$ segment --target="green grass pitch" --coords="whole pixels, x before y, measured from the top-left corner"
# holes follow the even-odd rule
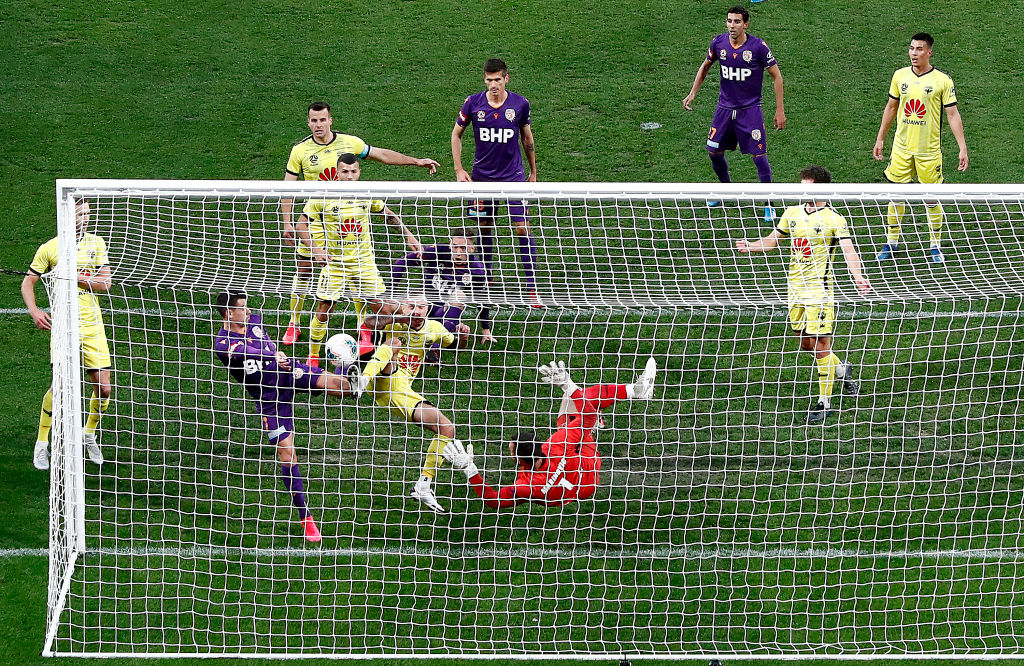
[[[77,641],[187,642],[245,650],[254,635],[262,648],[426,651],[455,646],[492,651],[597,649],[708,650],[710,645],[852,649],[900,639],[910,650],[1011,649],[996,636],[1021,625],[1019,560],[956,556],[971,549],[1016,549],[1021,517],[1018,445],[1020,334],[1000,313],[1021,310],[1020,297],[843,307],[840,346],[864,367],[874,392],[843,403],[843,419],[815,432],[800,424],[811,390],[811,364],[784,339],[781,307],[523,312],[503,309],[496,328],[520,337],[423,373],[422,388],[483,446],[482,466],[491,482],[513,476],[499,437],[511,424],[548,428],[553,400],[530,382],[515,387],[517,419],[483,411],[498,398],[456,386],[506,364],[510,381],[569,345],[564,336],[594,330],[606,338],[587,344],[584,381],[627,381],[649,347],[666,364],[661,402],[619,406],[610,417],[602,488],[594,500],[554,512],[531,507],[501,514],[478,508],[464,484],[440,485],[450,516],[417,520],[404,497],[426,441],[416,429],[390,421],[367,404],[299,402],[310,429],[299,438],[312,501],[332,542],[328,554],[239,556],[247,548],[302,549],[271,458],[240,396],[206,357],[211,323],[186,321],[180,333],[161,316],[112,312],[115,346],[175,340],[190,377],[150,378],[173,353],[146,360],[138,347],[118,358],[114,406],[105,423],[117,462],[90,476],[92,548],[72,588],[80,608],[109,610],[104,627],[82,617]],[[335,127],[379,145],[442,161],[441,179],[453,179],[447,138],[462,98],[481,88],[479,66],[486,57],[503,56],[512,66],[511,89],[530,98],[542,181],[712,181],[703,143],[717,90],[712,76],[689,114],[680,105],[712,35],[722,31],[725,3],[505,2],[478,7],[443,0],[335,5],[302,2],[240,6],[162,2],[53,5],[19,0],[0,6],[5,67],[0,70],[0,210],[0,268],[24,269],[37,245],[53,235],[55,177],[278,179],[291,144],[306,134],[302,110],[314,98],[334,105]],[[786,79],[787,130],[769,133],[775,180],[789,182],[808,161],[826,164],[840,182],[878,182],[882,167],[869,156],[892,70],[905,65],[908,35],[926,29],[938,39],[933,63],[955,79],[973,162],[965,175],[954,172],[955,142],[944,134],[948,182],[995,183],[1019,180],[1024,160],[1009,140],[1024,109],[1011,88],[1018,58],[1004,26],[1018,24],[1024,10],[983,1],[800,3],[771,0],[752,7],[751,32],[769,41]],[[46,340],[24,314],[4,312],[0,329],[15,351],[0,362],[7,441],[0,449],[1,549],[46,548],[47,477],[29,467],[39,402],[48,380]],[[0,652],[9,663],[40,663],[45,609],[46,558],[0,556]],[[765,232],[749,209],[708,216],[708,229],[680,237],[680,258],[696,258],[698,246]],[[126,544],[176,545],[190,540],[229,554],[220,560],[175,552],[114,553]],[[853,552],[801,558],[771,544],[815,548],[858,543],[890,554],[881,562]],[[985,256],[955,251],[949,275],[964,281],[986,277]],[[722,273],[740,281],[782,278],[777,258]],[[423,179],[424,172],[367,164],[365,179]],[[109,300],[115,311],[139,306],[156,293],[123,288]],[[876,218],[854,224],[865,257],[882,231]],[[5,277],[0,308],[19,308],[18,277]],[[736,154],[729,161],[736,180],[755,180],[751,161]],[[992,240],[1015,218],[977,219]],[[627,518],[641,497],[660,503],[640,520]],[[545,249],[558,245],[556,229],[540,230]],[[910,267],[899,278],[928,282],[923,269]],[[922,543],[949,556],[915,555]],[[189,601],[183,613],[168,591]],[[766,84],[766,116],[774,106]]]

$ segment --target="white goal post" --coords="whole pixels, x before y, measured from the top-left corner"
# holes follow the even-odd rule
[[[687,658],[707,654],[765,658],[1014,657],[1024,652],[1024,459],[1021,444],[1024,427],[1024,189],[1018,186],[790,184],[501,183],[58,180],[59,266],[45,280],[52,308],[53,404],[46,656],[296,657]],[[430,466],[437,436],[410,417],[433,405],[474,453],[484,481],[495,489],[515,483],[519,469],[507,442],[533,431],[541,442],[561,427],[560,408],[582,398],[541,383],[537,367],[561,359],[579,387],[607,386],[602,425],[593,431],[600,462],[591,494],[560,506],[489,507],[462,473],[442,461],[429,484],[445,512],[436,514],[410,495]],[[466,346],[415,359],[406,398],[386,367],[361,398],[301,390],[316,303],[335,302],[326,333],[360,334],[355,302],[367,303],[368,261],[375,265],[389,303],[423,293]],[[110,291],[98,293],[114,389],[98,430],[104,464],[90,463],[82,445],[92,386],[80,349],[76,232],[88,202],[87,232],[102,238],[113,276]],[[287,354],[290,419],[250,396],[214,350],[223,319],[216,300],[223,291],[244,293],[247,307],[262,317],[243,336]],[[369,218],[374,258],[331,258],[347,275],[337,295],[319,264],[297,279],[297,254],[283,236],[280,201],[290,199],[313,223],[338,224],[337,248],[355,248]],[[826,264],[822,301],[793,303],[787,288],[794,237]],[[456,237],[469,239],[484,280],[430,278],[427,256]],[[632,383],[651,356],[658,366],[653,400],[632,400]],[[785,218],[779,248],[767,253],[740,253],[736,241],[767,238]],[[901,238],[893,258],[878,259],[894,212],[901,214]],[[936,203],[941,206],[941,264],[930,251]],[[854,248],[871,291],[859,291],[849,270]],[[381,201],[423,246],[418,248],[372,201]],[[293,433],[295,462],[283,462],[281,432]],[[303,538],[307,513],[323,535],[317,544]],[[288,347],[281,340],[297,313],[299,340]],[[529,234],[511,220],[524,204]],[[816,201],[843,218],[846,229],[817,209]]]

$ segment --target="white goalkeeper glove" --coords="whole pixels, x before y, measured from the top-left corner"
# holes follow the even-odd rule
[[[443,458],[450,463],[453,469],[462,471],[466,474],[467,480],[479,474],[479,470],[473,459],[473,449],[472,445],[465,446],[461,441],[456,439],[448,442],[445,446],[441,453]]]
[[[541,365],[538,369],[542,382],[567,390],[570,384],[572,383],[564,362],[560,361],[553,361],[548,364]]]

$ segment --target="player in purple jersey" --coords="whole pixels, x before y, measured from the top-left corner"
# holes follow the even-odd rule
[[[506,63],[499,59],[489,59],[484,66],[484,80],[487,90],[467,97],[456,120],[451,139],[451,146],[457,180],[461,182],[537,182],[534,140],[530,123],[530,104],[526,98],[506,90],[509,77]],[[518,238],[520,256],[531,306],[541,307],[536,292],[535,272],[537,257],[536,243],[530,232],[525,201],[508,201],[509,214]],[[474,202],[466,213],[479,222],[479,243],[489,275],[493,269],[495,239],[494,230],[496,202],[482,200]],[[471,175],[462,166],[462,134],[471,122],[474,130],[475,150]],[[520,141],[529,163],[529,176],[525,171],[519,146]]]
[[[716,36],[711,42],[706,58],[698,70],[690,92],[683,101],[683,106],[690,111],[696,95],[714,63],[719,62],[721,73],[719,102],[712,121],[706,144],[713,168],[721,183],[731,182],[725,151],[734,150],[739,145],[742,153],[752,155],[760,182],[772,182],[771,170],[767,155],[767,140],[762,108],[762,83],[765,70],[772,77],[776,101],[776,110],[773,124],[776,130],[784,129],[786,121],[783,97],[783,80],[776,59],[764,41],[746,32],[749,26],[749,13],[744,7],[734,6],[727,11],[727,33]],[[765,220],[770,223],[774,218],[774,211],[769,204],[765,209]],[[713,206],[720,202],[708,202]]]
[[[427,318],[440,321],[448,330],[459,335],[469,334],[469,327],[459,321],[470,300],[481,305],[478,317],[480,324],[481,342],[488,344],[493,344],[491,311],[488,305],[489,295],[487,272],[483,264],[473,258],[474,244],[470,232],[463,230],[453,230],[449,243],[426,246],[421,254],[412,252],[394,263],[391,273],[391,292],[396,291],[396,286],[406,275],[409,269],[419,267],[423,269],[421,290],[431,303]],[[438,362],[439,344],[435,344],[426,357],[426,362]]]
[[[214,346],[215,355],[229,370],[230,375],[243,386],[249,395],[257,401],[257,407],[269,439],[277,448],[282,480],[298,511],[306,541],[320,542],[321,534],[307,506],[303,481],[294,444],[294,424],[292,416],[292,401],[296,390],[342,397],[351,393],[349,379],[339,374],[331,374],[302,363],[294,362],[278,349],[267,333],[260,316],[247,308],[247,295],[240,292],[224,292],[217,297],[216,308],[224,320],[224,325],[217,333]],[[345,370],[358,372],[355,365]]]

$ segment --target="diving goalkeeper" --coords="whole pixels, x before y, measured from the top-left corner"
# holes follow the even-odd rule
[[[557,422],[559,429],[543,443],[533,432],[520,432],[509,444],[510,453],[518,459],[520,469],[514,484],[496,490],[486,483],[473,460],[472,446],[464,446],[460,440],[450,441],[443,450],[443,456],[455,469],[463,471],[474,490],[489,508],[507,508],[529,501],[551,506],[561,506],[576,500],[589,499],[596,493],[602,461],[592,434],[600,419],[600,411],[622,400],[649,400],[653,396],[656,364],[650,357],[644,370],[633,384],[598,384],[582,389],[572,381],[562,362],[553,362],[539,368],[542,381],[563,389],[565,395]]]

